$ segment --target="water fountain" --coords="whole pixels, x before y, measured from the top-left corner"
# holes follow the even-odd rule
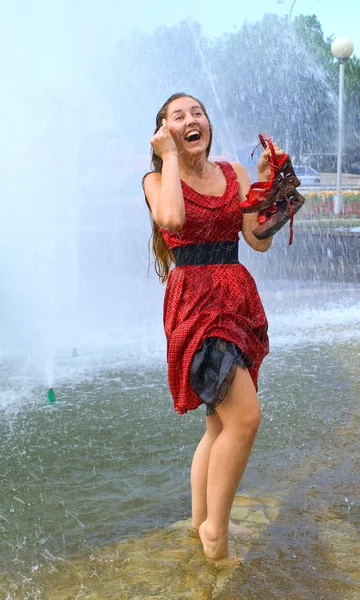
[[[0,100],[3,116],[1,161],[0,278],[1,282],[0,311],[0,451],[2,456],[0,518],[0,593],[7,600],[78,598],[213,598],[246,597],[271,599],[281,597],[355,600],[360,572],[355,553],[359,520],[359,486],[353,471],[359,458],[357,415],[360,311],[358,279],[344,276],[347,266],[333,274],[331,256],[312,270],[308,244],[296,236],[293,248],[287,248],[286,234],[277,237],[272,254],[255,256],[241,244],[242,257],[256,277],[269,316],[272,351],[261,374],[260,393],[264,416],[257,444],[233,511],[234,520],[247,522],[254,535],[231,542],[245,557],[245,566],[234,574],[206,564],[197,541],[188,537],[186,527],[190,509],[188,474],[190,457],[203,428],[202,415],[189,413],[183,419],[173,413],[166,380],[165,345],[161,317],[163,287],[147,275],[147,241],[150,229],[134,159],[147,154],[156,110],[174,89],[187,89],[175,70],[165,83],[159,78],[157,57],[164,51],[165,32],[159,48],[154,47],[154,95],[137,97],[138,89],[129,85],[138,77],[130,56],[140,61],[133,47],[122,49],[128,61],[99,60],[89,79],[75,66],[66,80],[21,57],[31,69],[36,83],[24,96],[8,94]],[[215,109],[216,151],[222,150],[221,96],[214,98],[205,78],[194,78],[194,93]],[[123,75],[129,92],[115,104],[113,81]],[[184,30],[193,39],[195,29],[184,26],[172,51],[178,54]],[[53,65],[61,64],[62,45],[53,46]],[[288,267],[306,261],[309,267],[292,274]],[[198,54],[194,59],[199,73],[207,58]],[[77,65],[85,65],[86,46]],[[25,91],[18,77],[17,90]]]

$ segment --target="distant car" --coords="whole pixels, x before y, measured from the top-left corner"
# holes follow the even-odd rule
[[[351,165],[350,173],[353,174],[360,174],[360,162],[356,162]]]
[[[310,187],[315,186],[319,186],[321,182],[320,179],[320,173],[311,167],[307,166],[298,166],[294,165],[294,170],[302,186],[308,186]]]

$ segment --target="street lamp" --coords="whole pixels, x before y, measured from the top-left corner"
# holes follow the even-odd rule
[[[344,207],[341,192],[342,151],[343,137],[343,119],[344,97],[344,67],[345,61],[350,57],[354,50],[353,42],[348,37],[341,36],[334,40],[331,45],[331,52],[339,61],[340,70],[339,85],[339,104],[338,147],[337,168],[336,191],[334,198],[334,214],[337,216]]]

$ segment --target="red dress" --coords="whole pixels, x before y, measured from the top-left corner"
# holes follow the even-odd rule
[[[208,337],[218,337],[234,343],[250,360],[249,372],[256,388],[259,368],[269,349],[267,330],[267,319],[253,278],[242,264],[213,264],[200,266],[188,265],[176,267],[171,271],[168,279],[164,301],[164,325],[167,343],[168,380],[176,411],[181,414],[198,407],[202,402],[191,386],[189,374],[194,355],[199,351]],[[228,162],[219,163],[228,182],[223,196],[211,196],[200,194],[181,181],[185,206],[185,222],[180,232],[173,232],[160,228],[164,240],[169,248],[191,244],[198,244],[210,242],[238,240],[238,233],[242,227],[242,213],[239,195],[239,185],[235,171]]]

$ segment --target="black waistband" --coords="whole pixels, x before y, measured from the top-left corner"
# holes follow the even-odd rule
[[[171,248],[176,260],[176,266],[194,265],[198,266],[214,264],[238,264],[238,240],[233,241],[223,241],[199,244],[193,244]]]

